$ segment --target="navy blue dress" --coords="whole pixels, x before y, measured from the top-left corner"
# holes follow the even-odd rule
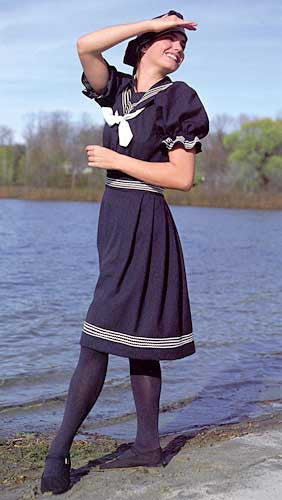
[[[97,244],[100,270],[93,297],[86,316],[80,341],[81,345],[120,356],[143,359],[166,360],[178,359],[194,354],[195,347],[185,267],[181,244],[176,226],[169,207],[163,195],[164,188],[148,184],[121,171],[107,169],[106,174],[106,184],[100,206],[97,236]],[[128,121],[133,137],[127,146],[120,145],[119,125],[105,123],[103,135],[103,146],[133,158],[153,162],[169,162],[168,153],[176,144],[188,149],[196,146],[196,154],[201,151],[201,139],[209,133],[209,121],[205,109],[195,90],[182,81],[173,81],[167,76],[155,84],[146,92],[135,92],[133,76],[119,71],[107,63],[110,75],[106,88],[98,95],[82,73],[83,93],[102,107],[107,107],[120,117],[144,108],[138,115]]]

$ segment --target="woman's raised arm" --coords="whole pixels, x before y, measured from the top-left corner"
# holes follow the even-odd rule
[[[109,78],[109,74],[107,66],[101,53],[119,43],[129,38],[145,32],[151,31],[152,27],[152,20],[145,20],[139,22],[117,25],[103,28],[91,33],[89,33],[80,37],[77,42],[77,51],[87,79],[95,91],[98,93],[103,90],[106,86]]]
[[[100,53],[127,39],[148,32],[158,32],[180,26],[190,30],[195,30],[197,25],[195,22],[181,19],[175,15],[164,14],[166,15],[148,20],[106,27],[87,34],[80,37],[77,42],[77,48],[79,57],[87,79],[96,92],[98,93],[104,89],[108,83],[109,75],[108,69],[104,59]]]

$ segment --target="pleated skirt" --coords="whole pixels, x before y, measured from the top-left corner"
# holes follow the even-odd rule
[[[182,358],[193,354],[195,349],[186,273],[180,238],[170,209],[162,193],[141,188],[143,183],[136,182],[137,188],[124,187],[120,188],[114,183],[110,185],[106,184],[100,206],[97,235],[97,246],[99,258],[99,275],[95,286],[93,298],[86,315],[80,340],[81,345],[103,352],[130,358],[161,360],[170,360]]]

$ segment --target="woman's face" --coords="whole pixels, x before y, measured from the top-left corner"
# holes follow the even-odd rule
[[[184,35],[179,32],[169,32],[171,33],[166,33],[159,36],[141,48],[141,55],[143,51],[142,61],[143,60],[145,64],[153,64],[161,68],[163,73],[170,73],[178,69],[184,60],[184,54],[186,43],[186,39]]]

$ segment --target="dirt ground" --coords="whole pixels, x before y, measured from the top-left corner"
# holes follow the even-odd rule
[[[72,468],[70,489],[58,497],[76,500],[96,499],[101,500],[141,498],[145,500],[174,499],[225,500],[277,500],[282,498],[282,412],[270,416],[249,420],[236,424],[223,425],[193,433],[183,433],[161,436],[161,444],[165,464],[164,467],[142,467],[112,470],[99,470],[98,465],[118,455],[121,450],[127,448],[130,444],[95,433],[89,434],[85,440],[78,440],[73,443],[71,454]],[[42,495],[40,491],[40,479],[48,446],[53,436],[49,434],[29,434],[16,434],[11,438],[0,441],[0,496],[1,500],[26,500],[46,498],[54,495],[50,493]]]

